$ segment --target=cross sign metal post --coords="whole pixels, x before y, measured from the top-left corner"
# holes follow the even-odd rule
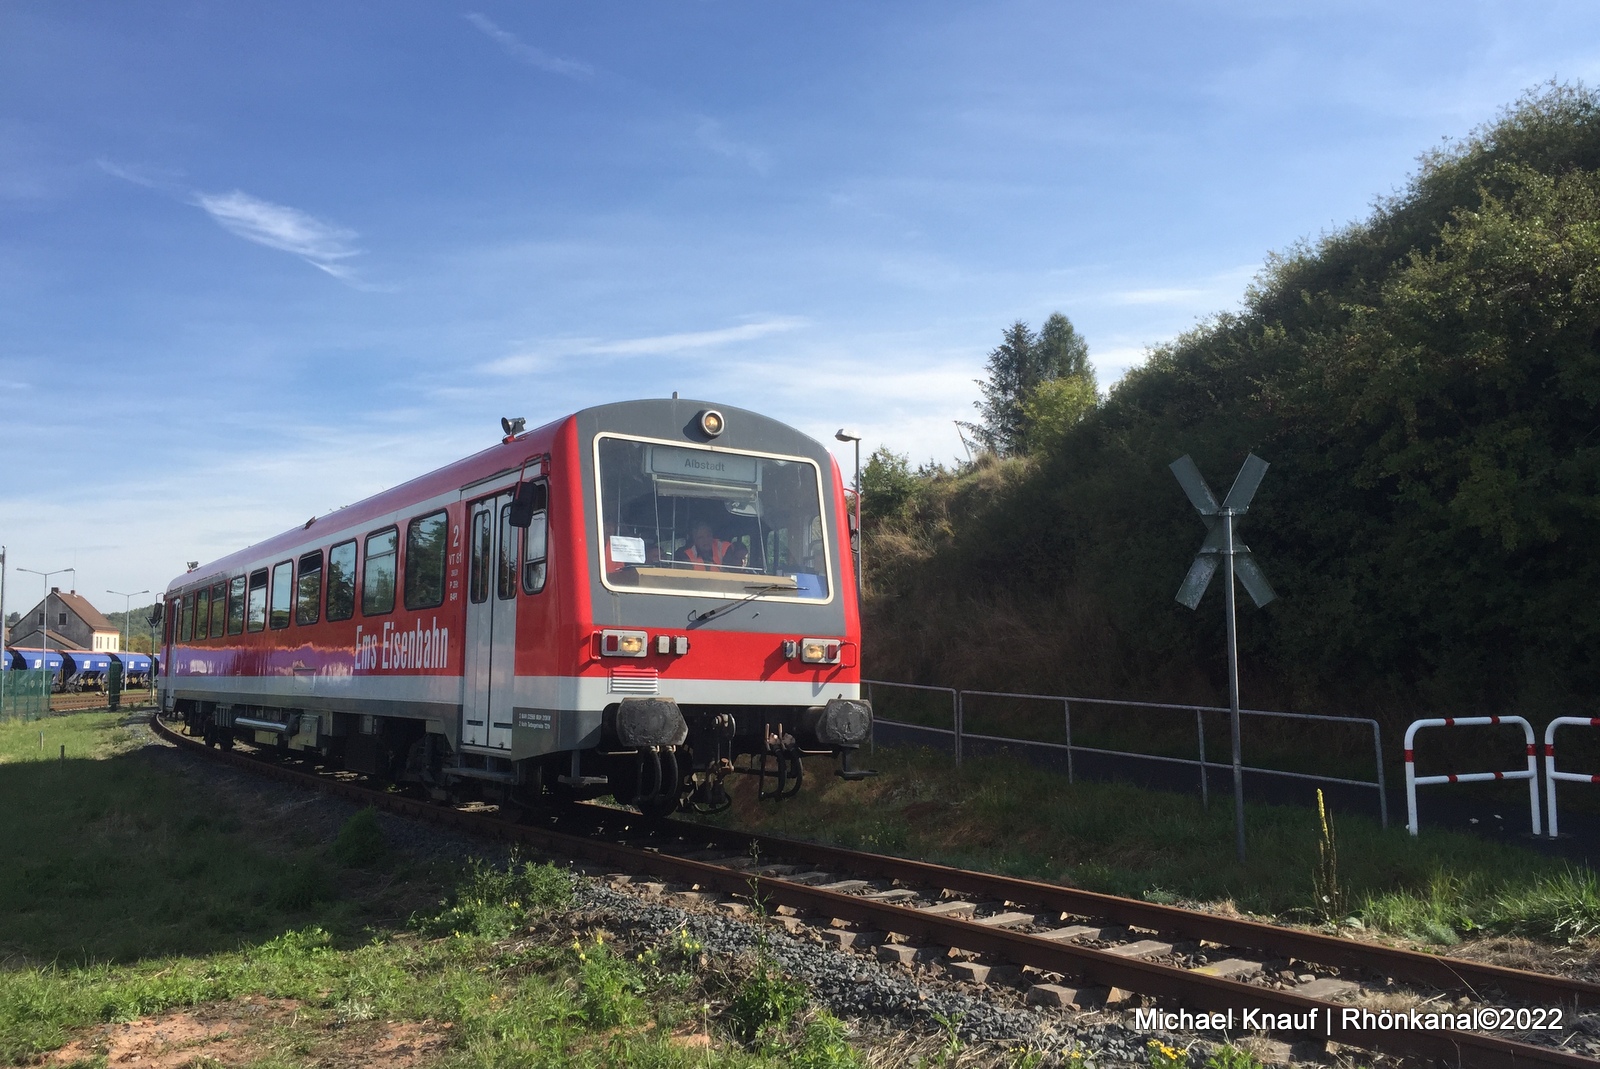
[[[1230,490],[1220,506],[1192,458],[1186,454],[1169,466],[1209,531],[1175,598],[1192,610],[1197,608],[1221,560],[1224,574],[1237,858],[1242,865],[1245,855],[1240,716],[1234,580],[1236,576],[1259,608],[1277,596],[1246,546],[1234,538],[1235,517],[1245,514],[1268,468],[1268,463],[1249,453]]]

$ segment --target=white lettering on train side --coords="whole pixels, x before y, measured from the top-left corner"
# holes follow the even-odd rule
[[[426,627],[418,620],[409,630],[398,630],[392,622],[385,622],[379,633],[366,632],[364,625],[357,625],[353,657],[353,670],[358,672],[380,670],[449,668],[449,627],[440,627],[435,616]]]

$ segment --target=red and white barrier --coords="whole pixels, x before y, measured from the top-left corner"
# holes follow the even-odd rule
[[[1533,729],[1526,719],[1516,716],[1493,716],[1485,717],[1420,719],[1409,725],[1404,738],[1404,752],[1409,832],[1415,837],[1419,830],[1415,787],[1422,785],[1525,779],[1529,781],[1532,830],[1535,835],[1542,834],[1538,790],[1536,749]],[[1527,762],[1527,769],[1498,772],[1468,773],[1418,777],[1415,772],[1413,741],[1416,731],[1426,727],[1464,727],[1497,725],[1514,724],[1521,726],[1525,734]]]
[[[1592,775],[1558,771],[1555,764],[1554,736],[1558,727],[1567,725],[1600,727],[1600,718],[1572,717],[1557,717],[1547,724],[1544,740],[1545,775],[1546,782],[1549,837],[1556,838],[1558,831],[1556,781],[1600,783],[1600,775]]]

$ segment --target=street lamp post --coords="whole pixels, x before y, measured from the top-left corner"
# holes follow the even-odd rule
[[[125,597],[124,631],[123,642],[124,652],[132,652],[127,648],[131,645],[130,638],[130,627],[131,597],[152,592],[148,589],[130,594],[107,589],[107,593]]]
[[[43,677],[42,691],[44,695],[45,713],[50,712],[50,683],[53,673],[48,666],[48,624],[50,587],[49,582],[51,575],[72,572],[75,584],[75,567],[45,571],[30,569],[19,567],[18,571],[42,576],[44,584],[44,598],[42,603],[44,611],[43,636],[43,655],[42,659]]]
[[[853,443],[855,475],[854,484],[856,504],[856,538],[853,545],[856,583],[859,598],[862,587],[862,548],[864,541],[861,481],[860,452],[861,437],[842,428],[835,433],[836,440]]]

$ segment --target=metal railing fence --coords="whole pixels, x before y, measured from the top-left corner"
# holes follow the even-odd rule
[[[1065,753],[1069,783],[1075,780],[1074,753],[1085,753],[1140,759],[1197,768],[1202,801],[1209,806],[1208,770],[1232,770],[1232,764],[1208,760],[1206,752],[1204,713],[1230,714],[1226,707],[959,689],[876,680],[862,680],[869,701],[874,687],[949,694],[951,702],[951,729],[908,723],[903,726],[952,736],[955,763],[962,763],[965,739],[1011,746],[1036,746]],[[1081,745],[1072,741],[1073,707],[1091,706],[1194,713],[1198,758],[1185,758]],[[966,698],[986,697],[1061,703],[1064,741],[1057,742],[973,733],[965,729]],[[1371,730],[1376,779],[1369,781],[1329,775],[1243,765],[1245,772],[1313,782],[1334,783],[1376,790],[1381,826],[1388,827],[1388,804],[1380,727],[1375,719],[1243,709],[1240,717],[1319,722]],[[888,724],[902,723],[885,719]]]
[[[1529,780],[1531,828],[1535,836],[1541,835],[1541,825],[1535,735],[1531,723],[1520,715],[1456,718],[1427,718],[1414,721],[1409,725],[1404,736],[1403,755],[1406,779],[1407,811],[1407,829],[1412,836],[1418,836],[1419,826],[1416,787],[1425,785]],[[1518,726],[1523,730],[1526,768],[1476,773],[1454,773],[1419,777],[1415,772],[1414,739],[1421,728],[1500,726]]]
[[[1546,726],[1543,747],[1547,796],[1547,820],[1548,836],[1555,839],[1558,835],[1557,782],[1600,783],[1600,775],[1562,771],[1556,767],[1555,732],[1563,726],[1577,726],[1600,727],[1600,718],[1565,716],[1552,719]]]
[[[8,670],[0,673],[0,721],[38,719],[48,714],[47,688],[50,684],[51,673],[44,669],[24,670]]]

